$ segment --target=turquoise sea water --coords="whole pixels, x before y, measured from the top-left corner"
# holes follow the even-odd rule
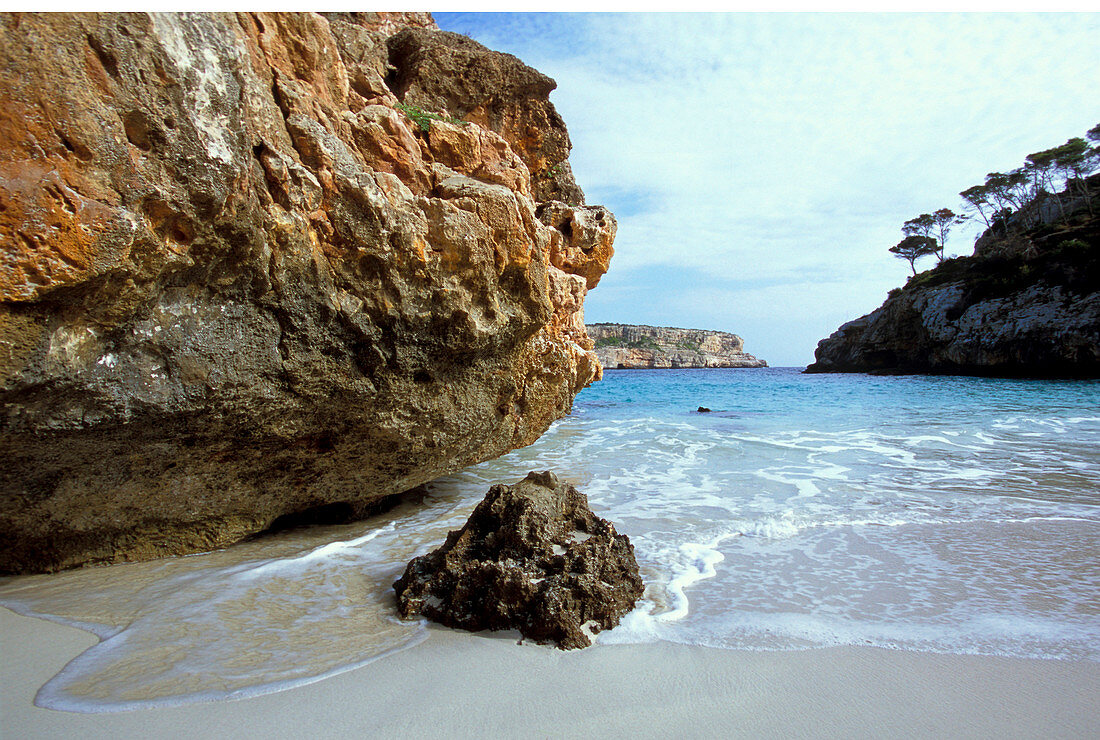
[[[585,490],[633,536],[641,560],[655,569],[653,602],[672,611],[637,612],[613,640],[661,639],[749,649],[865,644],[924,650],[1100,660],[1100,383],[906,376],[803,375],[794,369],[755,371],[613,372],[578,403],[577,420],[596,439],[608,437]],[[700,405],[714,409],[709,414],[692,413]]]
[[[1100,661],[1100,382],[808,374],[781,368],[752,370],[608,371],[605,380],[580,393],[572,416],[559,421],[535,445],[430,484],[428,495],[369,522],[284,533],[213,554],[0,581],[0,605],[87,629],[102,638],[41,690],[38,704],[77,711],[99,711],[253,695],[302,684],[381,658],[427,637],[423,623],[395,621],[390,585],[410,558],[432,548],[463,521],[491,483],[516,481],[532,469],[551,469],[586,493],[594,510],[631,537],[647,584],[646,597],[620,627],[599,637],[602,644],[660,640],[735,649],[766,650],[866,644],[900,649]]]

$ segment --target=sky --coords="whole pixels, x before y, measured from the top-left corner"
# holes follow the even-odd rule
[[[607,205],[619,221],[612,267],[585,301],[586,320],[722,330],[741,335],[747,351],[775,366],[803,366],[812,362],[815,345],[843,323],[873,310],[910,274],[909,265],[886,251],[900,240],[903,221],[942,207],[961,211],[960,190],[983,182],[986,173],[1017,168],[1027,154],[1058,145],[1100,123],[1100,14],[772,14],[434,13],[440,28],[465,34],[493,49],[510,53],[558,81],[551,99],[567,124],[573,146],[570,163],[589,204]],[[948,242],[947,254],[972,254],[976,229],[959,228]]]

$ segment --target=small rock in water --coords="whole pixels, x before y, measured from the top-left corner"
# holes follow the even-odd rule
[[[516,629],[525,637],[565,649],[588,647],[596,633],[616,626],[621,616],[633,609],[644,588],[629,538],[616,532],[613,524],[591,513],[586,497],[570,484],[561,484],[552,472],[532,472],[515,485],[494,485],[461,529],[450,533],[441,547],[410,562],[403,576],[394,584],[401,616],[406,619],[420,614],[441,624],[473,631]]]
[[[699,406],[697,410],[698,413],[707,413],[711,412],[711,409],[703,406]]]

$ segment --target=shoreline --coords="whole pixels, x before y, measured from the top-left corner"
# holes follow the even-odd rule
[[[604,367],[604,373],[616,373],[619,371],[638,371],[638,369],[646,369],[646,371],[671,371],[673,369],[690,369],[690,371],[696,371],[696,369],[784,369],[780,367],[772,367],[769,365],[743,365],[741,366],[717,367],[617,367]]]
[[[604,646],[569,652],[531,645],[516,645],[514,636],[462,633],[431,625],[425,642],[369,664],[308,685],[246,699],[112,713],[86,714],[40,709],[32,704],[38,688],[97,639],[90,633],[0,608],[4,690],[0,708],[4,736],[27,738],[77,736],[86,738],[181,737],[221,735],[279,737],[338,737],[357,732],[380,738],[416,735],[542,737],[604,736],[905,737],[1083,737],[1100,735],[1096,698],[1100,693],[1100,663],[911,652],[868,647],[834,647],[797,651],[751,652],[662,643]]]

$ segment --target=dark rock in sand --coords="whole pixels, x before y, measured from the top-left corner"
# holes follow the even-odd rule
[[[561,484],[552,472],[532,472],[516,485],[494,485],[460,530],[451,532],[441,548],[411,561],[405,573],[394,585],[402,618],[422,615],[442,624],[472,631],[517,629],[526,637],[541,643],[552,642],[564,649],[588,647],[595,633],[614,627],[622,615],[632,610],[644,589],[631,544],[625,535],[617,534],[613,525],[591,513],[585,496],[570,484]]]

